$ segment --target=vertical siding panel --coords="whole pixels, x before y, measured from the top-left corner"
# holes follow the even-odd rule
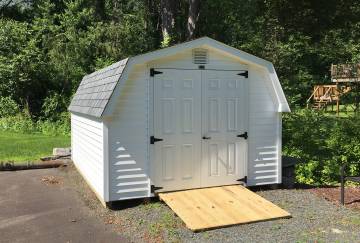
[[[148,173],[148,145],[149,141],[148,132],[148,113],[149,106],[147,97],[149,89],[148,84],[147,70],[142,66],[133,70],[123,85],[123,90],[116,101],[116,106],[114,114],[111,118],[109,125],[109,142],[110,182],[109,186],[110,192],[109,196],[111,201],[145,197],[150,196],[150,181]]]
[[[281,124],[279,118],[282,114],[277,112],[277,105],[274,99],[272,88],[268,79],[267,74],[264,70],[252,67],[250,67],[249,72],[249,127],[249,144],[248,167],[248,186],[255,185],[280,183],[281,169],[279,158],[281,157]]]

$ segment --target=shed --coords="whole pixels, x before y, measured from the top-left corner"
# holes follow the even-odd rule
[[[72,161],[102,202],[151,197],[160,192],[236,184],[244,184],[248,186],[281,183],[281,136],[282,132],[281,112],[290,112],[289,107],[272,63],[207,37],[198,39],[163,49],[125,59],[85,76],[82,80],[69,107],[71,114],[71,131]]]

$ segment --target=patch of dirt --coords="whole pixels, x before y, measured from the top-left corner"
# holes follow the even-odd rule
[[[329,187],[327,188],[314,188],[310,189],[310,191],[317,195],[327,200],[336,204],[340,204],[340,194],[341,192],[340,187]],[[360,210],[360,187],[346,187],[345,190],[345,206],[351,208],[357,209]]]
[[[42,182],[47,185],[58,185],[63,183],[62,178],[53,176],[43,176],[41,179]]]

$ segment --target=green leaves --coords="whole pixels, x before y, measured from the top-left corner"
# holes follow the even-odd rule
[[[333,184],[339,181],[339,171],[341,164],[348,162],[356,161],[360,161],[360,117],[338,118],[319,112],[315,112],[311,110],[298,110],[283,116],[283,153],[290,156],[298,157],[302,162],[297,167],[297,179],[299,183],[314,184]],[[351,167],[351,173],[360,173],[360,166]]]

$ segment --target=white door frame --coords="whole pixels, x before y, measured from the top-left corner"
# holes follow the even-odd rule
[[[149,116],[148,114],[149,122],[149,129],[148,133],[149,135],[148,140],[150,136],[154,136],[154,123],[155,119],[154,114],[154,99],[155,77],[150,77],[149,76],[148,83],[148,94]],[[148,169],[150,178],[150,185],[157,186],[155,182],[155,172],[154,167],[156,163],[155,158],[156,158],[155,153],[155,146],[149,143]],[[234,69],[228,70],[224,68],[218,69],[209,69],[187,68],[177,68],[159,67],[149,66],[148,71],[148,75],[150,76],[150,69],[153,68],[156,70],[160,69],[164,70],[168,69],[169,70],[190,70],[195,71],[193,70],[204,71],[210,70],[217,71],[236,71],[243,72],[248,70],[246,65],[239,65],[239,69]],[[245,95],[247,96],[245,98],[246,102],[245,107],[247,108],[246,113],[247,117],[246,122],[247,131],[249,131],[249,123],[248,125],[249,117],[249,88],[248,79],[246,79],[247,82]],[[244,174],[247,178],[248,172],[248,161],[249,141],[249,137],[246,142],[246,146],[245,150],[246,154],[245,157],[246,159],[244,163]],[[154,192],[150,192],[150,196],[155,196]],[[161,191],[161,189],[156,191],[156,192]],[[203,115],[200,116],[203,117]],[[247,183],[242,183],[243,184]]]

